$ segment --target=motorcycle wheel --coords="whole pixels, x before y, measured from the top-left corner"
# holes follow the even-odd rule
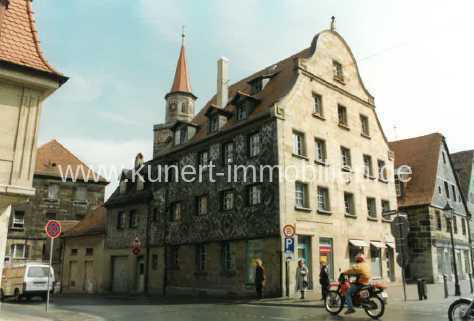
[[[363,304],[364,308],[365,311],[368,316],[373,319],[378,319],[382,317],[385,311],[385,305],[384,301],[378,296],[376,295],[367,299],[366,303]],[[365,305],[370,305],[370,308],[369,306]]]
[[[448,311],[449,321],[463,321],[474,320],[472,313],[471,313],[465,318],[461,317],[466,311],[469,307],[471,303],[471,301],[467,299],[458,299],[451,304]]]
[[[340,293],[336,291],[329,291],[327,294],[325,302],[325,307],[326,311],[332,315],[338,315],[342,310],[344,306],[344,300]]]

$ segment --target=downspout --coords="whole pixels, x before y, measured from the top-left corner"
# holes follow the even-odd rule
[[[146,252],[145,261],[145,274],[144,279],[145,277],[144,291],[145,295],[149,295],[149,270],[150,258],[149,260],[150,252],[150,232],[151,226],[150,228],[151,218],[151,208],[152,198],[151,198],[148,203],[147,216],[146,220],[145,239],[145,248],[146,246],[145,254]]]

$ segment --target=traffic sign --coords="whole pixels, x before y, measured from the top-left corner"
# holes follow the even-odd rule
[[[132,252],[135,256],[136,255],[140,254],[141,250],[141,243],[138,237],[137,236],[132,244]]]
[[[54,239],[59,237],[61,234],[61,226],[60,222],[53,220],[49,220],[46,225],[45,227],[45,231],[47,235],[50,239]]]
[[[283,234],[284,234],[286,238],[292,238],[295,234],[296,233],[295,226],[293,225],[288,224],[283,227]]]
[[[293,238],[285,238],[284,246],[285,246],[284,250],[286,258],[289,259],[290,259],[294,256],[295,244],[295,239]]]

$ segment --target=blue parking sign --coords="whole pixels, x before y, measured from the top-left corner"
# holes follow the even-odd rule
[[[285,253],[294,253],[295,243],[295,242],[294,238],[285,238]]]

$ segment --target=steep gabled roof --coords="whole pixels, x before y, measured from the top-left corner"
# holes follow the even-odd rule
[[[64,233],[64,237],[73,237],[94,235],[98,235],[105,234],[106,226],[106,210],[104,206],[99,206],[92,210],[80,221],[72,228],[68,231]]]
[[[96,182],[103,184],[108,184],[107,180],[94,172],[78,158],[56,140],[52,140],[38,148],[35,175],[48,176],[56,178],[62,178],[75,179],[87,182]]]
[[[0,63],[11,64],[40,72],[52,76],[62,84],[68,79],[53,68],[47,61],[41,51],[39,38],[36,30],[32,7],[31,0],[10,0],[0,30]]]
[[[412,172],[411,180],[406,185],[403,197],[399,198],[399,207],[423,205],[431,204],[435,190],[440,150],[444,139],[442,135],[437,133],[388,143],[390,148],[395,154],[395,168],[405,165],[411,166]]]
[[[450,154],[454,164],[455,170],[458,175],[461,190],[467,200],[468,198],[470,185],[470,181],[474,170],[473,166],[474,158],[474,150],[471,150]]]

